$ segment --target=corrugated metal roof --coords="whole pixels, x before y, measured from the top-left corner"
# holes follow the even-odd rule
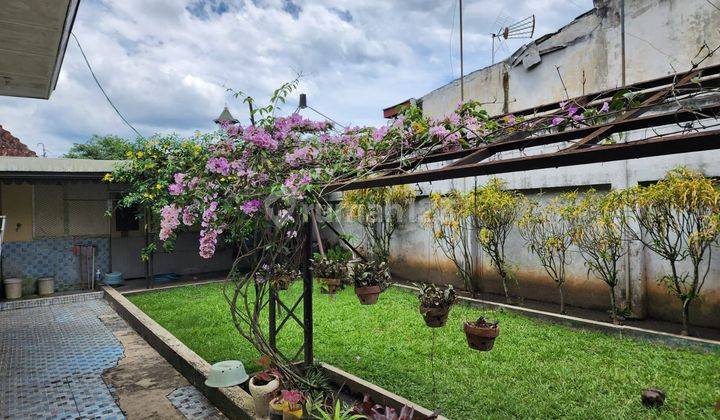
[[[113,171],[117,165],[125,161],[110,160],[69,159],[65,158],[10,157],[0,157],[0,176],[7,179],[11,178],[93,178],[102,177],[105,173]]]

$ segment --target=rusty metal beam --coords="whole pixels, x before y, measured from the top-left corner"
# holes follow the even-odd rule
[[[579,148],[587,147],[598,142],[611,130],[613,126],[629,119],[635,118],[647,111],[647,107],[658,104],[661,101],[666,98],[669,93],[675,88],[684,86],[690,83],[692,79],[700,74],[700,70],[692,70],[683,76],[678,82],[674,83],[670,86],[655,93],[643,101],[639,107],[630,109],[624,112],[609,124],[599,128],[581,139],[573,145],[567,148],[567,150],[573,150]]]
[[[464,165],[455,167],[446,167],[438,169],[357,181],[346,184],[337,184],[328,187],[327,192],[340,191],[434,181],[511,172],[560,167],[647,157],[707,150],[720,149],[720,129],[698,133],[673,135],[624,143],[591,147],[545,154]]]

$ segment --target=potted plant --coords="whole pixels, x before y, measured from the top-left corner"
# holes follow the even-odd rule
[[[302,419],[303,413],[303,407],[304,397],[300,390],[282,390],[281,395],[275,398],[270,401],[270,418],[273,419],[278,418],[278,414],[282,412],[282,420],[297,420]]]
[[[419,297],[420,303],[420,313],[422,314],[427,326],[433,328],[441,327],[446,324],[450,308],[457,298],[454,288],[450,285],[444,289],[434,284],[426,284],[421,286],[421,293]]]
[[[312,268],[313,276],[322,282],[321,292],[327,294],[333,294],[343,288],[343,279],[346,275],[346,271],[345,261],[336,261],[316,254],[312,261]]]
[[[258,373],[252,377],[249,382],[249,391],[253,398],[256,415],[260,417],[267,417],[268,413],[269,403],[273,396],[279,388],[281,375],[277,369],[269,368]]]
[[[358,262],[350,273],[350,279],[354,285],[356,294],[363,305],[371,305],[376,303],[380,294],[386,287],[390,280],[390,273],[387,264],[383,261]]]
[[[476,321],[466,321],[464,324],[464,329],[469,347],[481,351],[490,351],[493,347],[495,339],[499,334],[500,331],[497,319],[495,321],[487,320],[483,317],[481,317]]]
[[[271,266],[266,264],[265,264],[256,270],[255,275],[255,281],[259,284],[269,281],[275,290],[287,290],[292,283],[301,276],[301,272],[278,263]]]

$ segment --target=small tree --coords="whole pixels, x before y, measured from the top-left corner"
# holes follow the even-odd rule
[[[572,240],[580,250],[588,270],[602,279],[610,288],[611,317],[614,323],[619,323],[618,316],[618,307],[616,299],[616,289],[619,278],[619,263],[621,258],[626,255],[627,249],[623,241],[623,227],[624,207],[620,193],[614,191],[604,195],[598,194],[594,190],[590,190],[580,199],[570,204],[568,209],[572,224]]]
[[[370,242],[370,249],[375,258],[385,262],[389,261],[391,239],[394,234],[404,223],[403,219],[406,211],[415,199],[415,192],[410,186],[404,185],[349,191],[344,193],[341,205],[351,219],[357,222],[362,226],[366,236]]]
[[[119,136],[111,135],[101,136],[94,134],[89,140],[83,143],[74,143],[69,150],[64,156],[65,158],[84,159],[107,160],[119,160],[126,159],[128,152],[134,152],[134,147],[133,142]]]
[[[523,196],[515,192],[505,190],[505,182],[494,177],[483,187],[477,188],[472,192],[470,197],[472,208],[472,221],[477,239],[482,248],[490,257],[491,261],[501,278],[506,300],[510,301],[508,289],[508,283],[512,281],[517,282],[512,269],[506,258],[505,251],[505,243],[510,232],[519,215]]]
[[[645,246],[669,262],[671,272],[657,280],[667,287],[669,293],[677,297],[681,303],[682,311],[683,335],[687,335],[691,303],[700,296],[702,288],[709,272],[711,256],[710,248],[720,234],[720,192],[716,182],[695,171],[682,168],[671,170],[663,179],[654,184],[646,186],[636,186],[625,191],[624,198],[629,210],[625,219],[625,224],[632,238],[641,242]],[[683,270],[681,265],[689,263],[689,270]],[[700,269],[704,260],[708,266],[704,269]]]
[[[465,289],[473,293],[477,290],[472,281],[476,266],[475,260],[470,248],[469,239],[471,224],[470,220],[471,208],[468,196],[458,191],[452,191],[444,196],[437,193],[431,195],[431,207],[423,216],[423,225],[431,230],[434,240],[445,256],[453,262],[457,270],[457,274],[462,279]]]
[[[565,313],[563,288],[566,278],[566,267],[568,263],[568,251],[572,243],[572,224],[570,215],[571,209],[567,203],[574,201],[576,193],[567,193],[553,199],[548,205],[541,206],[535,201],[530,202],[519,222],[521,236],[525,239],[530,250],[539,257],[541,263],[547,273],[556,283],[560,299],[560,312]]]

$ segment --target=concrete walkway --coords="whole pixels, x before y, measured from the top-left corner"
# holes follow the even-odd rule
[[[166,418],[171,419],[211,419],[224,417],[211,404],[133,330],[101,298],[87,301],[0,311],[0,419],[39,418],[73,419],[77,418],[130,419]]]

